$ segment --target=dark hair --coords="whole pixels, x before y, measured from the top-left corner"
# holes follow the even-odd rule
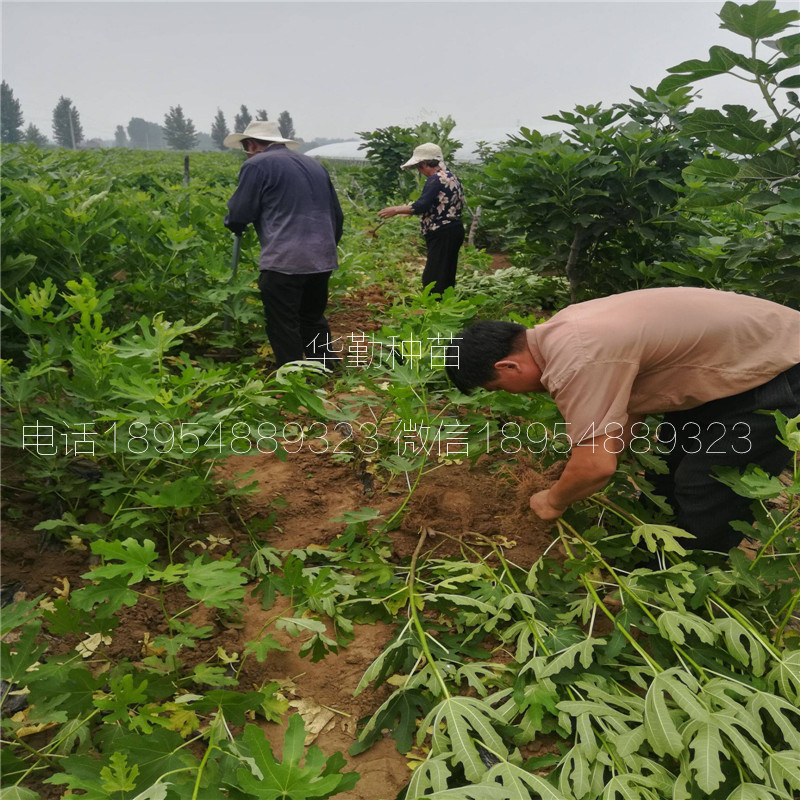
[[[495,363],[524,348],[525,326],[515,323],[497,320],[476,322],[462,331],[448,347],[445,358],[447,375],[459,390],[468,395],[474,388],[484,385],[496,376]]]

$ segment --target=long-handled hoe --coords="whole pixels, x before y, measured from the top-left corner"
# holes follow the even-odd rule
[[[231,276],[228,285],[231,286],[235,281],[237,277],[241,248],[242,234],[237,232],[234,236],[234,240],[231,261]],[[230,328],[232,313],[230,303],[227,310],[226,317],[224,321],[223,330],[227,332]]]

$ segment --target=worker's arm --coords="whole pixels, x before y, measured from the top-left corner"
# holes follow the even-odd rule
[[[258,168],[253,166],[251,162],[245,162],[240,170],[238,187],[228,202],[228,213],[224,220],[224,225],[236,234],[244,231],[248,224],[253,223],[259,218],[261,209],[260,200],[262,188],[262,179]]]
[[[378,212],[378,216],[383,219],[397,215],[408,216],[416,214],[422,214],[430,210],[435,204],[439,202],[439,193],[441,188],[441,184],[436,174],[428,177],[419,198],[412,204],[400,206],[386,207]]]
[[[585,499],[603,488],[611,478],[616,470],[619,457],[632,438],[634,427],[644,420],[642,416],[631,416],[621,437],[599,436],[573,448],[571,455],[561,476],[551,488],[534,494],[530,499],[530,507],[541,519],[550,520],[559,518],[570,504]]]
[[[382,220],[396,215],[409,216],[413,214],[414,211],[411,205],[406,205],[400,206],[387,207],[379,211],[378,215]]]

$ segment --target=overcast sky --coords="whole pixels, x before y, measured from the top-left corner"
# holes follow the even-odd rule
[[[714,43],[742,50],[746,41],[718,28],[721,2],[437,2],[212,2],[28,2],[2,2],[2,74],[20,101],[25,120],[51,136],[52,110],[61,95],[71,98],[79,110],[86,137],[113,138],[114,128],[136,116],[161,124],[170,106],[180,104],[199,130],[208,131],[218,107],[224,111],[230,128],[240,104],[266,109],[273,120],[284,108],[291,113],[298,137],[350,137],[356,132],[392,124],[411,124],[451,113],[461,129],[537,127],[542,115],[596,101],[619,102],[632,96],[628,86],[656,86],[669,67],[689,58],[704,58]],[[702,82],[703,102],[710,107],[736,101],[759,108],[757,92],[749,85],[723,77]]]

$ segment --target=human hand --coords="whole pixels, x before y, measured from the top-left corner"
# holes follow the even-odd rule
[[[379,218],[386,219],[393,216],[397,214],[398,212],[396,207],[388,207],[381,209],[378,213]]]
[[[226,215],[223,221],[224,226],[233,233],[240,237],[246,229],[247,225],[236,224],[231,222],[228,215]]]
[[[561,517],[565,509],[554,506],[550,503],[549,498],[550,489],[535,493],[531,496],[529,503],[530,507],[539,518],[543,520],[554,520]]]

